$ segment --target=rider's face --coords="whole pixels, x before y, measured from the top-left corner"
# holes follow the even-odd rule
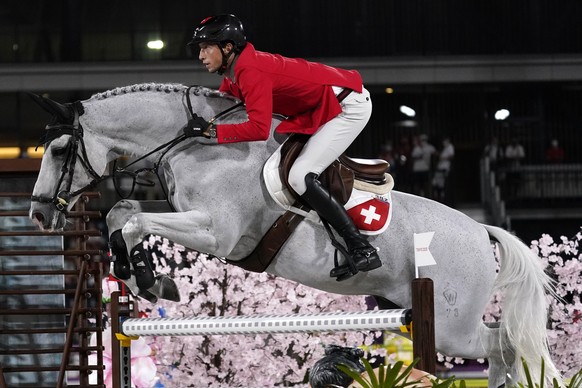
[[[214,73],[219,70],[222,65],[222,55],[221,48],[216,44],[203,42],[199,44],[200,51],[199,52],[199,59],[204,65],[210,73]]]

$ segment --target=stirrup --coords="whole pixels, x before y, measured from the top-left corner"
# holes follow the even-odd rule
[[[348,279],[352,277],[359,272],[356,267],[355,273],[354,271],[353,273],[350,267],[350,264],[344,264],[334,267],[330,272],[330,277],[335,277],[337,282],[338,281],[343,281]]]
[[[334,258],[335,267],[330,272],[330,277],[336,277],[338,282],[348,279],[356,274],[360,271],[365,272],[381,267],[382,263],[376,253],[376,249],[370,246],[359,248],[351,252],[346,252],[344,248],[341,250],[347,260],[347,264],[338,265],[337,252]],[[359,260],[357,263],[354,257],[362,256],[361,257],[366,260]]]
[[[360,257],[365,260],[358,260],[356,263],[356,267],[361,271],[366,272],[381,267],[382,263],[380,259],[377,254],[377,249],[370,245],[364,247],[353,249],[351,259],[354,260],[354,257]]]
[[[330,272],[330,277],[335,277],[337,281],[343,281],[348,279],[356,275],[359,271],[354,261],[349,253],[345,247],[335,240],[332,243],[336,249],[334,256],[334,267]],[[346,259],[347,263],[339,266],[338,255],[338,251],[341,252]]]

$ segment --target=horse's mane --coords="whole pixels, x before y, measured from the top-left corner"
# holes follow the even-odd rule
[[[120,95],[137,92],[143,92],[148,91],[169,93],[176,92],[183,92],[190,87],[182,84],[170,83],[141,83],[122,87],[118,87],[107,91],[94,94],[91,97],[99,100]],[[239,101],[237,99],[225,93],[212,89],[196,85],[191,87],[192,92],[197,96],[202,95],[208,97],[217,97],[230,99],[235,101]]]

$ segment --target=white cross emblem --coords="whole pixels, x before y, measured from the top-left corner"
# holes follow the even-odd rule
[[[360,215],[361,215],[365,217],[364,223],[367,224],[371,224],[374,220],[378,222],[381,218],[380,214],[376,213],[376,207],[372,205],[367,209],[362,209]]]

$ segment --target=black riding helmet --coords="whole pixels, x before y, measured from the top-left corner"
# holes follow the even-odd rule
[[[226,69],[228,57],[234,53],[238,54],[243,50],[247,42],[242,23],[236,16],[229,14],[224,14],[205,18],[195,29],[192,40],[188,44],[188,46],[198,46],[199,43],[207,42],[217,44],[223,49],[226,43],[231,42],[234,49],[227,56],[222,49],[223,65],[219,74],[222,74]]]
[[[228,42],[232,42],[235,50],[239,52],[243,50],[247,42],[242,23],[237,17],[231,14],[224,14],[222,15],[212,16],[204,19],[195,30],[193,36],[192,41],[187,44],[190,45],[196,45],[203,42],[210,42],[220,44]]]

